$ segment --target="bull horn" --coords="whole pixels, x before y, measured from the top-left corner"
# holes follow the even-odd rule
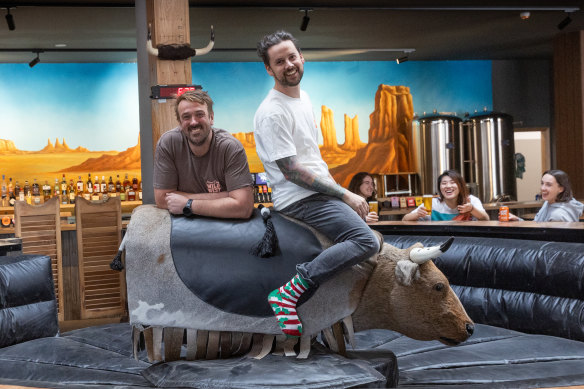
[[[214,41],[215,37],[213,24],[211,26],[211,36],[210,41],[206,47],[198,49],[192,49],[187,45],[183,45],[188,52],[186,55],[178,54],[180,58],[171,57],[167,59],[185,59],[191,56],[196,55],[200,56],[206,54],[210,52],[214,46]],[[159,56],[159,49],[152,46],[152,42],[150,34],[150,29],[148,33],[147,46],[147,52],[151,55],[157,57]]]
[[[196,49],[196,55],[198,56],[206,54],[210,52],[214,46],[214,42],[215,38],[214,29],[213,25],[211,25],[211,33],[210,40],[208,44],[205,48]]]
[[[446,242],[439,246],[435,246],[422,248],[413,248],[410,252],[410,260],[417,264],[421,264],[438,257],[448,250],[454,240],[454,237],[450,237]]]

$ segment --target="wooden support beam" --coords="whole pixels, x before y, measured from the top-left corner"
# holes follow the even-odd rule
[[[147,7],[147,17],[151,33],[153,47],[162,44],[175,44],[190,43],[189,10],[188,0],[148,0]],[[181,84],[192,84],[191,62],[190,58],[185,60],[163,60],[149,55],[150,79],[150,85]],[[152,129],[153,153],[158,140],[163,133],[177,126],[176,116],[174,110],[174,100],[152,100]]]
[[[554,40],[554,58],[553,62],[554,82],[554,123],[556,167],[566,172],[569,176],[576,198],[582,198],[584,194],[584,140],[584,31],[577,31],[558,35]]]

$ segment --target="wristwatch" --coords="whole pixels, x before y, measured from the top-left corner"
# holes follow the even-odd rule
[[[183,209],[183,215],[188,217],[193,215],[193,213],[191,208],[193,200],[194,199],[188,199],[188,200],[184,208]]]

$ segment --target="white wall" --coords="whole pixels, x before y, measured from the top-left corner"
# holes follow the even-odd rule
[[[525,158],[525,171],[522,179],[516,177],[517,187],[517,193],[518,201],[531,201],[535,200],[535,195],[539,193],[541,177],[544,170],[543,158],[544,149],[542,143],[542,133],[539,131],[529,131],[525,132],[515,132],[514,136],[515,142],[515,152],[523,154]]]

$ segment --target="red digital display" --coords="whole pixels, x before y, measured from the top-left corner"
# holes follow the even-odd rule
[[[151,87],[151,99],[173,99],[179,96],[188,91],[200,90],[203,87],[200,85],[191,85],[178,84],[174,85],[156,85]]]

